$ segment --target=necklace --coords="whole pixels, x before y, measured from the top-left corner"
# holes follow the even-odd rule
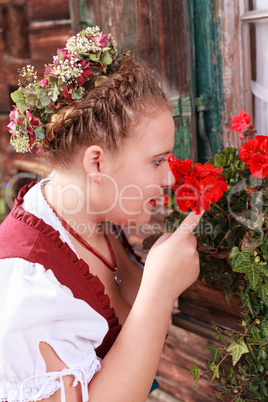
[[[111,263],[99,252],[89,244],[60,216],[51,204],[47,201],[46,201],[49,206],[53,211],[61,223],[64,228],[85,248],[93,254],[102,261],[105,266],[113,272],[115,281],[117,285],[121,285],[121,280],[118,275],[117,270],[116,258],[110,241],[106,233],[103,233],[105,239],[109,250],[112,263]]]

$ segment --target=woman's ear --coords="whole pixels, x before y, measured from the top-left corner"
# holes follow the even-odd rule
[[[85,151],[83,159],[83,165],[86,172],[94,183],[100,183],[101,179],[101,176],[102,164],[104,160],[105,154],[103,148],[97,145],[93,145],[89,147],[85,150]]]

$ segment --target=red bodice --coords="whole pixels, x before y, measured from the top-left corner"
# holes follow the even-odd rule
[[[78,258],[67,243],[62,242],[59,232],[34,215],[24,210],[21,205],[25,194],[35,183],[31,183],[31,185],[23,187],[14,203],[14,207],[8,216],[0,226],[0,259],[9,258],[21,258],[33,263],[38,263],[44,266],[45,269],[51,269],[59,282],[63,285],[67,286],[72,292],[75,298],[82,299],[107,320],[109,329],[101,345],[97,348],[96,352],[99,357],[103,358],[112,346],[121,329],[117,318],[114,309],[110,307],[110,301],[108,296],[104,292],[104,286],[98,277],[91,274],[87,263],[83,260]]]

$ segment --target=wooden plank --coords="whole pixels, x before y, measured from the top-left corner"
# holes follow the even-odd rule
[[[174,397],[179,401],[190,402],[212,402],[216,401],[214,394],[218,386],[217,382],[211,383],[210,378],[202,378],[198,383],[199,389],[193,388],[193,378],[189,370],[193,363],[200,368],[205,369],[207,360],[211,358],[210,352],[205,346],[208,342],[206,338],[197,335],[180,328],[170,325],[166,342],[163,351],[159,365],[156,378],[160,385],[161,390]]]
[[[232,299],[230,299],[230,305],[226,302],[224,293],[221,289],[207,284],[204,280],[201,282],[197,281],[182,294],[179,298],[179,309],[184,314],[209,324],[214,323],[224,328],[239,330],[241,329],[240,323],[241,315],[241,300],[239,296],[236,296]]]
[[[29,22],[36,21],[50,21],[64,19],[70,19],[69,4],[69,0],[44,0],[46,1],[27,0]]]
[[[268,9],[265,9],[261,10],[256,10],[252,11],[244,12],[240,17],[241,20],[248,23],[252,22],[256,22],[267,21],[268,17]]]
[[[36,61],[41,61],[44,63],[49,63],[53,61],[53,55],[57,55],[57,48],[64,48],[66,41],[72,34],[71,27],[69,23],[65,24],[67,25],[59,26],[43,27],[43,26],[32,28],[30,28],[29,35],[29,39],[31,47],[31,54],[33,62],[36,63]]]
[[[3,33],[4,53],[9,56],[24,59],[30,57],[30,49],[28,39],[28,26],[27,13],[26,2],[16,3],[3,4],[1,7]]]

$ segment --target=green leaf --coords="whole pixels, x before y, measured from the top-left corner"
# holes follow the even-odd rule
[[[243,299],[245,307],[249,310],[252,316],[254,316],[254,313],[253,308],[251,302],[249,293],[247,292],[244,297]]]
[[[16,103],[20,113],[22,113],[28,109],[28,106],[24,99],[17,101],[17,103]]]
[[[91,53],[90,52],[89,57],[92,61],[99,62],[100,56],[100,52],[96,53]],[[83,56],[82,58],[84,58]]]
[[[104,57],[102,57],[100,61],[101,61],[101,63],[107,66],[111,64],[113,60],[110,55],[109,53],[106,53]]]
[[[42,106],[46,106],[50,103],[50,99],[47,94],[46,91],[42,90],[44,91],[40,91],[39,96],[40,101],[42,105]]]
[[[268,338],[268,320],[264,319],[263,319],[260,326],[261,330],[261,333],[264,338],[266,338],[264,337]]]
[[[26,93],[26,89],[22,87],[20,87],[20,88],[12,93],[11,93],[10,97],[11,95],[12,100],[16,103],[24,98]]]
[[[234,259],[240,254],[239,248],[237,247],[233,247],[229,255],[229,258]]]
[[[35,94],[33,94],[29,93],[29,95],[28,93],[25,99],[28,104],[32,106],[34,106],[37,100],[37,98]]]
[[[261,282],[258,282],[257,286],[256,287],[256,291],[259,297],[265,302],[267,300],[268,296],[268,284],[265,284]]]
[[[194,365],[193,364],[190,368],[190,371],[193,376],[194,381],[198,380],[200,377],[200,369],[199,369]]]
[[[83,95],[83,94],[77,91],[78,92],[73,92],[72,94],[72,98],[73,100],[77,100],[82,99]]]
[[[218,359],[223,357],[222,352],[214,346],[212,345],[205,345],[205,347],[211,351],[213,359],[214,362],[218,360]]]
[[[245,260],[245,261],[237,266],[233,267],[233,271],[235,272],[246,273],[247,277],[251,284],[253,289],[255,289],[258,283],[258,279],[259,279],[261,273],[265,273],[266,275],[266,270],[265,270],[257,263],[252,263]]]
[[[216,365],[214,362],[210,364],[209,367],[212,370],[213,374],[211,379],[212,381],[216,378],[219,378],[219,367],[220,366]]]
[[[49,95],[50,95],[53,102],[56,102],[57,98],[58,100],[59,91],[57,85],[53,85],[52,89],[53,90],[49,91]]]
[[[227,345],[227,343],[223,336],[221,334],[217,333],[215,335],[215,339],[222,341],[223,344]]]
[[[244,400],[239,397],[235,397],[234,401],[237,402],[244,402]]]
[[[238,248],[237,247],[233,247],[228,257],[232,259],[232,267],[234,267],[243,263],[244,261],[251,262],[251,257],[250,253],[246,252],[240,252]]]
[[[36,136],[40,139],[43,139],[45,136],[45,130],[43,126],[39,126],[35,128],[35,132]]]
[[[234,367],[237,362],[238,362],[242,355],[249,352],[248,348],[244,342],[242,341],[238,343],[234,342],[227,348],[227,352],[229,352],[232,356],[232,361]]]

